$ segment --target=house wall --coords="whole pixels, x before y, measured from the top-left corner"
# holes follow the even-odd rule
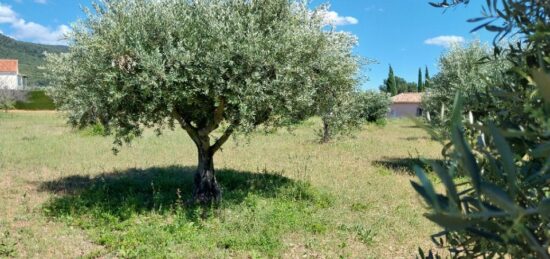
[[[406,103],[396,103],[391,105],[391,108],[390,112],[389,117],[409,117],[414,116],[412,117],[418,116],[418,109],[420,108],[420,104]]]
[[[18,75],[16,74],[1,74],[0,72],[0,89],[7,89],[14,90],[22,88],[22,85],[20,88],[20,79]]]

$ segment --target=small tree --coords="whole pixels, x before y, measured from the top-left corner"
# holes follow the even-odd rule
[[[337,88],[350,86],[338,84],[321,84],[321,71],[330,71],[323,63],[329,54],[327,46],[348,41],[335,41],[334,37],[350,37],[325,31],[323,22],[324,8],[311,11],[305,1],[271,0],[210,0],[198,1],[176,0],[106,0],[94,5],[94,11],[86,11],[87,19],[78,23],[68,36],[69,53],[48,56],[48,66],[54,85],[53,95],[59,108],[68,112],[70,124],[81,126],[100,120],[108,131],[114,134],[116,145],[120,145],[142,134],[144,128],[154,128],[159,134],[165,129],[174,129],[176,124],[186,131],[197,147],[198,165],[194,180],[193,201],[205,204],[219,201],[222,195],[215,176],[214,155],[233,134],[251,132],[261,124],[266,128],[280,127],[304,119],[315,104],[315,98],[322,88],[338,92]],[[341,55],[330,56],[335,61],[344,61]],[[345,53],[352,44],[339,47]]]
[[[321,144],[327,143],[334,139],[334,137],[349,134],[353,132],[353,130],[360,128],[363,122],[360,117],[360,112],[358,109],[358,93],[350,92],[339,96],[339,98],[334,100],[333,105],[327,108],[326,113],[322,114],[321,118],[322,122],[322,129],[319,133]]]
[[[390,110],[391,99],[388,93],[379,93],[371,91],[366,92],[358,93],[358,97],[357,104],[359,112],[357,113],[362,121],[373,122],[380,122],[385,120]]]
[[[327,143],[335,136],[349,133],[354,129],[360,126],[355,107],[356,93],[359,80],[357,75],[359,68],[360,60],[352,52],[352,48],[357,44],[357,39],[353,36],[347,33],[331,31],[328,35],[328,43],[322,46],[318,46],[319,50],[323,55],[317,65],[316,74],[317,82],[317,88],[314,100],[315,104],[315,114],[321,117],[323,126],[320,136],[321,136],[320,143]]]

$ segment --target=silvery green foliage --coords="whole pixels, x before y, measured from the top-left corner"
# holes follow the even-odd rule
[[[357,38],[348,33],[331,31],[326,33],[328,36],[328,44],[319,45],[319,51],[324,52],[315,68],[316,74],[316,92],[314,96],[315,115],[321,116],[323,123],[323,129],[320,133],[321,138],[321,142],[327,142],[333,137],[350,133],[353,129],[357,129],[361,124],[361,122],[357,115],[356,102],[357,87],[360,79],[358,74],[359,68],[361,63],[365,62],[351,52],[353,48],[357,43]]]
[[[166,128],[173,128],[176,120],[189,126],[191,130],[204,135],[219,127],[224,127],[229,134],[233,132],[250,132],[262,123],[267,127],[280,127],[304,118],[313,108],[320,92],[326,90],[340,91],[340,87],[348,89],[350,84],[325,84],[320,72],[332,72],[332,68],[325,64],[336,64],[334,70],[354,69],[355,58],[348,55],[356,40],[351,35],[326,31],[322,22],[323,9],[310,11],[305,1],[273,0],[203,0],[199,1],[177,0],[105,0],[94,4],[94,9],[87,11],[87,19],[76,24],[68,36],[70,53],[48,56],[48,66],[53,82],[53,95],[60,109],[67,111],[72,124],[82,126],[100,120],[115,136],[117,145],[141,134],[144,127],[155,128],[159,133]]]
[[[542,128],[527,128],[522,133],[513,129],[499,130],[493,122],[482,123],[471,118],[464,119],[462,115],[462,97],[458,96],[451,117],[451,143],[453,147],[447,155],[448,162],[444,163],[433,162],[429,164],[445,188],[445,193],[438,193],[433,182],[422,168],[415,167],[420,183],[412,182],[413,187],[424,199],[430,210],[425,216],[443,228],[442,232],[433,235],[433,239],[439,247],[448,249],[453,258],[550,258],[550,188],[549,184],[550,152],[550,140],[537,132]],[[545,107],[536,113],[526,114],[534,117],[549,118],[550,99],[543,100]],[[465,177],[459,180],[454,178],[457,174]],[[550,75],[546,74],[547,83],[550,83]],[[550,87],[550,85],[537,84],[541,87]],[[425,254],[420,250],[421,257],[425,259]],[[549,129],[547,122],[542,129]],[[432,254],[426,258],[434,258]]]
[[[482,17],[469,20],[480,24],[474,30],[483,28],[496,33],[495,42],[507,35],[514,34],[519,38],[521,43],[510,44],[508,49],[495,48],[496,58],[489,59],[498,63],[498,54],[503,53],[514,65],[510,72],[501,76],[510,78],[492,86],[499,101],[498,113],[492,118],[477,118],[470,113],[466,117],[462,103],[463,99],[458,95],[449,116],[451,145],[446,147],[448,159],[445,164],[431,163],[432,167],[446,189],[446,193],[438,193],[433,183],[422,169],[416,168],[421,183],[412,183],[431,209],[426,215],[429,219],[443,227],[444,231],[435,235],[439,244],[448,249],[454,258],[550,258],[550,134],[550,46],[550,26],[548,22],[550,15],[550,0],[497,0],[486,2]],[[465,0],[435,2],[434,6],[447,6],[470,2]],[[452,179],[456,175],[464,175],[463,179]]]
[[[364,121],[371,122],[379,122],[385,120],[390,110],[391,102],[390,93],[380,92],[381,93],[370,91],[366,91],[368,92],[359,93],[358,97],[359,99],[358,104],[359,114],[360,118]]]
[[[498,100],[496,99],[493,86],[500,85],[508,79],[504,76],[504,72],[510,69],[512,65],[503,57],[497,57],[492,60],[486,59],[493,55],[493,50],[488,46],[475,41],[465,46],[459,45],[454,45],[445,53],[440,57],[438,66],[440,71],[431,81],[431,86],[423,100],[424,109],[430,113],[432,118],[432,122],[441,125],[445,123],[439,119],[444,118],[441,113],[442,109],[448,109],[452,106],[455,95],[459,92],[464,96],[464,105],[465,111],[471,111],[476,119],[481,119],[494,117],[499,111],[498,104]]]

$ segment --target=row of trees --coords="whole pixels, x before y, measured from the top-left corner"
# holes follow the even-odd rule
[[[392,96],[402,93],[417,92],[424,92],[426,88],[430,88],[431,80],[428,69],[426,65],[424,76],[423,76],[421,67],[418,71],[418,83],[408,82],[403,78],[395,75],[392,65],[389,66],[388,78],[385,79],[383,83],[379,88],[380,91],[390,94]]]

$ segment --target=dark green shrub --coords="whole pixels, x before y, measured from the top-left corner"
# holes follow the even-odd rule
[[[55,110],[55,105],[52,99],[48,96],[44,90],[33,90],[27,93],[26,100],[22,101],[22,100],[15,102],[15,109],[26,110]]]

